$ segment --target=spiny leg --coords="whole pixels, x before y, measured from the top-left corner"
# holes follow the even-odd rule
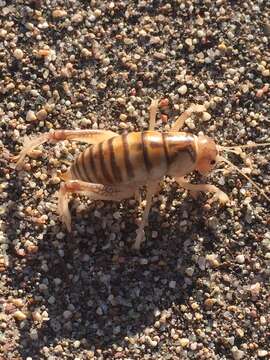
[[[175,179],[179,184],[182,187],[193,192],[207,192],[214,193],[214,195],[210,201],[210,203],[211,203],[216,200],[223,204],[229,202],[229,197],[221,190],[214,185],[208,184],[192,184],[186,181],[184,178],[180,177]]]
[[[201,113],[205,111],[206,110],[204,106],[202,105],[198,105],[194,104],[192,105],[180,115],[172,125],[171,127],[171,131],[179,131],[183,126],[186,120],[190,117],[192,113]]]
[[[44,133],[36,137],[30,138],[26,138],[24,142],[23,147],[19,155],[13,157],[13,161],[16,161],[16,168],[20,168],[22,166],[24,158],[28,155],[32,153],[35,148],[41,145],[46,142],[52,142],[54,143],[65,140],[71,140],[89,143],[90,144],[96,144],[119,134],[117,134],[111,131],[101,130],[55,130],[50,132]]]
[[[149,126],[149,130],[151,131],[155,129],[156,120],[156,116],[158,108],[159,100],[157,99],[153,99],[151,102],[149,109],[149,119],[150,117]]]
[[[68,194],[73,193],[81,194],[86,196],[92,200],[119,201],[132,197],[135,192],[136,192],[137,188],[129,186],[130,187],[119,187],[99,184],[95,184],[82,181],[78,180],[69,180],[69,181],[61,183],[59,192],[58,203],[58,212],[63,222],[66,226],[69,232],[71,229],[71,218],[68,206]]]
[[[142,218],[139,228],[137,230],[137,234],[134,245],[133,244],[133,249],[138,250],[140,249],[141,244],[145,239],[145,235],[144,228],[148,220],[148,217],[152,202],[152,198],[155,193],[156,193],[158,186],[158,184],[149,184],[151,185],[147,185],[146,200],[146,204]]]

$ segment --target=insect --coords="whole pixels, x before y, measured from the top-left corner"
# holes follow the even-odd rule
[[[191,105],[183,114],[179,116],[167,132],[154,131],[159,101],[155,99],[151,103],[149,110],[150,123],[147,131],[130,133],[121,135],[108,130],[55,130],[27,140],[20,153],[15,159],[17,163],[17,168],[21,167],[25,157],[29,154],[38,146],[48,141],[53,143],[64,140],[70,140],[86,142],[90,145],[87,149],[80,153],[68,170],[63,175],[64,182],[61,183],[58,199],[58,212],[67,229],[71,232],[71,219],[68,205],[69,194],[74,193],[86,195],[92,200],[101,200],[120,201],[134,196],[142,186],[146,185],[146,203],[141,222],[138,228],[134,248],[138,250],[145,238],[144,229],[147,222],[153,196],[158,190],[160,181],[167,175],[173,177],[180,186],[193,192],[209,192],[215,194],[210,201],[217,200],[224,204],[229,201],[228,195],[214,185],[208,184],[191,184],[183,177],[196,170],[203,175],[209,174],[220,160],[227,163],[248,179],[269,202],[270,199],[247,175],[243,173],[227,159],[218,154],[222,151],[238,152],[241,147],[252,147],[269,145],[269,143],[229,147],[218,146],[210,137],[202,135],[198,136],[180,131],[186,120],[194,113],[202,113],[206,109],[201,105]]]

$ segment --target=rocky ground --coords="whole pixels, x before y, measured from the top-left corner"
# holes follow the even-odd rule
[[[270,4],[268,0],[246,1],[199,0],[157,1],[46,0],[16,1],[0,0],[0,272],[0,359],[163,359],[268,359],[270,354],[269,343],[269,287],[270,231],[269,204],[246,179],[231,171],[213,173],[208,180],[230,195],[230,204],[223,207],[215,203],[210,206],[206,195],[195,200],[168,178],[154,202],[147,231],[147,240],[139,254],[131,250],[135,235],[138,204],[133,199],[120,204],[99,202],[91,203],[86,199],[75,197],[72,202],[73,232],[67,235],[56,212],[56,194],[59,188],[60,175],[83,146],[73,143],[46,145],[31,159],[27,158],[23,171],[15,172],[9,157],[19,152],[25,135],[34,135],[54,129],[110,129],[118,132],[147,129],[150,98],[158,97],[162,99],[158,116],[158,128],[166,129],[174,118],[192,103],[204,104],[207,110],[200,118],[187,120],[185,130],[195,133],[203,131],[222,145],[269,141],[270,23]],[[244,169],[269,195],[269,148],[257,148],[241,158],[233,154],[228,157]]]

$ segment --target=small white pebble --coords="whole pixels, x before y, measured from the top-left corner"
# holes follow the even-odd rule
[[[188,89],[187,90],[187,86],[186,85],[183,85],[178,89],[178,93],[182,95],[186,94]]]
[[[263,349],[259,349],[258,352],[258,357],[263,358],[261,357],[266,357],[268,355],[268,351]]]
[[[197,33],[198,37],[201,38],[205,36],[205,34],[203,30],[198,30]]]
[[[193,42],[191,38],[187,38],[185,41],[185,42],[190,48],[193,44]]]
[[[73,344],[73,345],[75,348],[79,348],[81,343],[80,342],[79,340],[75,340]]]
[[[200,91],[205,91],[205,85],[202,83],[201,83],[198,88],[199,88]]]
[[[211,118],[211,114],[210,114],[207,112],[203,112],[203,113],[202,117],[203,121],[209,121]]]
[[[26,115],[26,121],[28,122],[32,122],[36,120],[37,118],[34,111],[30,110],[29,110]]]
[[[236,262],[239,264],[244,264],[245,260],[245,258],[243,254],[240,254],[236,256]]]
[[[101,307],[98,307],[96,311],[96,312],[99,316],[103,315],[103,312]]]
[[[16,59],[18,60],[22,60],[24,56],[24,54],[22,50],[18,48],[15,49],[13,54]]]
[[[262,71],[262,75],[265,77],[268,77],[270,74],[270,70],[268,69],[266,69]]]

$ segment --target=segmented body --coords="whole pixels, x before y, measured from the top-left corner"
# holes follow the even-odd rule
[[[85,150],[76,158],[69,171],[68,176],[71,179],[79,179],[87,182],[112,185],[135,183],[143,183],[160,179],[166,174],[170,175],[171,169],[177,157],[178,169],[182,164],[185,174],[189,168],[193,168],[196,161],[196,136],[185,133],[171,132],[146,131],[144,132],[134,132],[127,134],[115,136],[98,144],[90,146]]]

